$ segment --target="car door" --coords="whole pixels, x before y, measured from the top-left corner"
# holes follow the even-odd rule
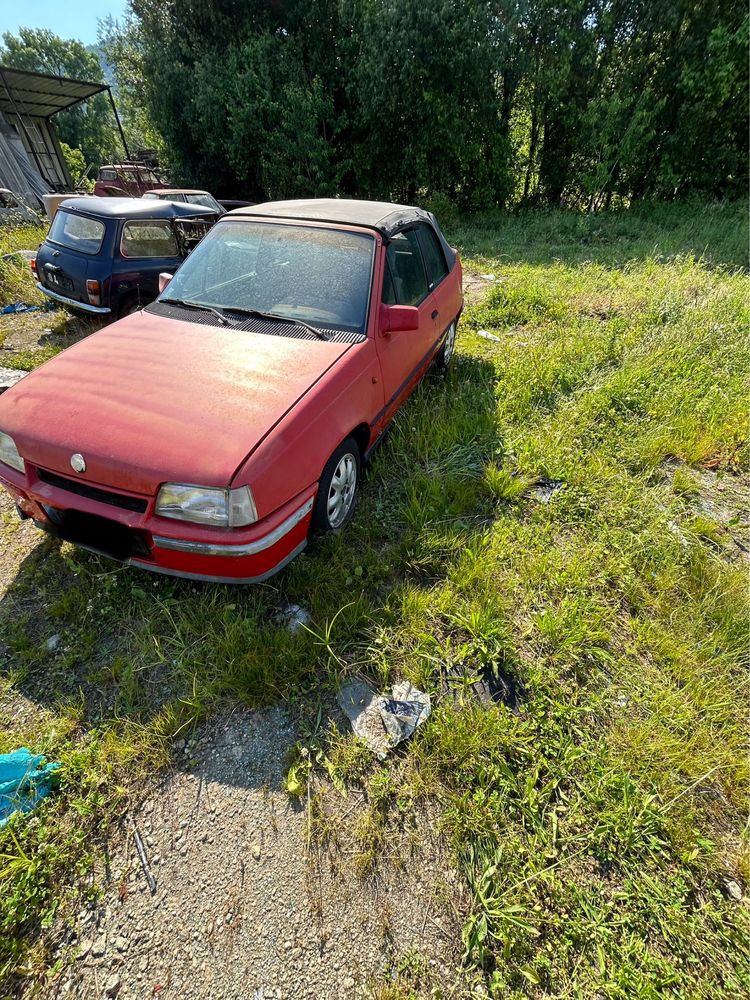
[[[459,283],[455,280],[449,280],[449,268],[442,245],[432,227],[426,223],[419,223],[415,227],[423,257],[427,274],[429,288],[432,294],[437,313],[436,322],[437,334],[440,338],[459,314],[462,302]]]
[[[385,304],[414,306],[419,316],[418,329],[414,330],[380,333],[377,340],[386,406],[383,420],[387,422],[418,380],[431,355],[438,336],[436,323],[437,312],[433,296],[431,292],[416,231],[412,228],[396,233],[389,241],[385,252],[382,299]]]

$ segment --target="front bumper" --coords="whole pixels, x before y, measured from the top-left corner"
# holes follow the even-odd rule
[[[154,498],[138,497],[79,480],[69,481],[76,493],[58,484],[66,478],[27,465],[26,475],[0,465],[0,483],[12,496],[22,517],[32,518],[37,526],[53,536],[127,564],[154,572],[192,579],[225,583],[260,583],[275,574],[305,548],[317,484],[311,486],[272,514],[248,527],[226,531],[164,518],[154,514]],[[85,489],[90,495],[82,496],[77,490]],[[56,479],[54,485],[41,477]]]
[[[111,313],[110,307],[100,307],[85,303],[53,291],[38,281],[36,287],[46,296],[72,309],[98,315],[106,315]]]

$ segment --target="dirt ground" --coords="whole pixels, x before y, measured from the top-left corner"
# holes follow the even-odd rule
[[[460,921],[451,899],[458,898],[456,873],[449,868],[434,824],[424,815],[409,830],[392,830],[388,853],[372,876],[360,878],[351,862],[350,831],[363,804],[359,797],[341,799],[333,820],[337,829],[336,847],[321,846],[311,829],[309,809],[288,796],[282,785],[286,758],[297,737],[293,722],[282,708],[263,712],[233,711],[212,719],[186,746],[178,745],[180,765],[163,778],[113,848],[106,869],[98,873],[107,890],[98,908],[82,913],[67,949],[75,959],[59,987],[60,995],[82,998],[114,997],[130,1000],[153,997],[288,1000],[371,996],[376,984],[391,981],[405,964],[421,962],[423,982],[442,987],[445,996],[461,995]],[[155,882],[153,895],[136,846],[134,828],[141,837],[148,868]]]

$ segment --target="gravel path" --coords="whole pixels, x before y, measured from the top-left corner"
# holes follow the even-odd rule
[[[336,859],[309,846],[307,809],[294,806],[281,787],[286,756],[296,739],[294,724],[281,708],[264,713],[238,711],[214,720],[184,749],[185,769],[172,772],[134,818],[156,880],[156,893],[150,893],[130,829],[111,857],[105,895],[98,910],[82,914],[73,948],[79,955],[58,986],[60,996],[137,998],[170,997],[197,1000],[285,1000],[372,996],[377,984],[390,980],[399,967],[420,968],[420,983],[453,989],[459,981],[460,926],[453,909],[448,917],[445,902],[454,892],[454,874],[446,871],[441,846],[426,818],[407,835],[395,834],[373,877],[358,879],[340,846]],[[356,798],[343,800],[339,835],[351,827],[362,804]]]

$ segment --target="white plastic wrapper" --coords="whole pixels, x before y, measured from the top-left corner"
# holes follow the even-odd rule
[[[354,731],[380,759],[385,759],[389,751],[405,739],[409,738],[431,713],[430,696],[416,688],[407,681],[400,682],[393,687],[391,697],[379,695],[363,680],[353,679],[341,688],[338,695],[338,703],[351,722]]]

